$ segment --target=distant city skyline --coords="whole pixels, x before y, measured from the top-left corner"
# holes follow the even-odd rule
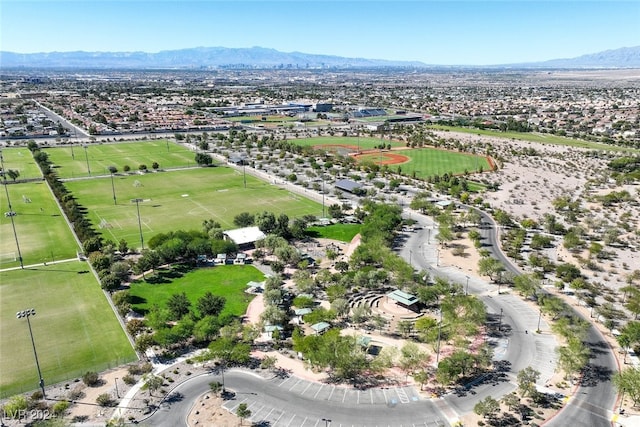
[[[335,0],[315,1],[305,0],[269,1],[230,0],[56,1],[2,0],[0,7],[0,50],[21,53],[82,51],[119,52],[153,52],[198,47],[221,47],[238,48],[258,46],[281,51],[375,59],[414,61],[437,65],[488,65],[531,62],[574,57],[606,50],[640,45],[640,2],[609,0],[562,1],[557,0],[449,1],[412,0],[408,1],[368,0],[343,1]]]

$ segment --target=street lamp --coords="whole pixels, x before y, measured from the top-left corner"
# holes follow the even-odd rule
[[[17,214],[13,211],[9,196],[7,178],[3,159],[2,152],[0,149],[0,169],[3,177],[3,181],[9,210],[5,214],[5,216],[9,216],[12,226],[18,254],[18,258],[20,265],[21,269],[24,269],[23,261],[20,249],[19,243],[15,226],[14,217]]]
[[[246,179],[246,169],[245,171],[246,165],[244,160],[244,158],[242,162],[243,164],[243,177],[244,187],[246,190],[246,184],[247,186]]]
[[[440,306],[440,317],[438,327],[437,347],[436,363],[436,367],[437,367],[439,363],[440,349],[441,337],[442,317],[442,309]]]
[[[536,332],[539,333],[540,333],[540,327],[541,317],[542,313],[540,309],[539,314],[537,328]]]
[[[466,276],[466,286],[465,295],[468,295],[469,279],[471,278],[468,276]]]
[[[143,201],[143,199],[138,198],[130,200],[132,203],[136,203],[139,228],[140,237],[141,245],[141,250],[145,249],[144,248],[144,243],[142,229],[141,224],[141,220],[139,208],[139,203]]]
[[[325,427],[328,427],[330,424],[332,420],[331,419],[323,418],[322,417],[322,421],[326,422],[325,423]]]
[[[23,310],[16,313],[16,319],[26,318],[27,320],[33,349],[38,373],[39,377],[39,385],[42,391],[43,399],[46,399],[44,384],[44,380],[42,376],[37,355],[35,344],[33,336],[32,329],[30,323],[30,316],[35,316],[36,312],[34,308]]]
[[[501,307],[500,312],[499,321],[498,330],[499,331],[501,331],[501,323],[503,314],[503,310]]]
[[[116,377],[115,376],[114,381],[116,394],[116,398],[119,398],[119,394],[117,382],[118,378]]]
[[[83,145],[83,146],[85,153],[86,163],[87,165],[88,175],[91,176],[90,166],[89,164],[87,150],[87,145]]]

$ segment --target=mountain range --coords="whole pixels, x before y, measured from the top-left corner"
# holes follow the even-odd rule
[[[156,53],[138,52],[87,52],[83,51],[63,52],[35,53],[28,54],[0,51],[0,68],[91,68],[102,69],[106,68],[127,69],[186,69],[209,68],[271,68],[294,69],[343,68],[431,68],[446,67],[446,65],[432,65],[417,61],[396,61],[379,59],[351,58],[337,56],[310,54],[298,52],[281,52],[274,49],[259,47],[245,48],[199,47],[186,49],[161,51]],[[573,58],[551,60],[540,62],[509,64],[498,64],[479,68],[640,68],[640,46],[603,51]]]

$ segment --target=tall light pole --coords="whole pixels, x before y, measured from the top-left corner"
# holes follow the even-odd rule
[[[116,393],[116,398],[119,398],[119,392],[117,382],[118,378],[116,378],[118,377],[114,378],[115,389]]]
[[[323,418],[322,417],[322,421],[326,422],[325,423],[325,427],[331,426],[330,425],[331,421],[332,421],[331,419]]]
[[[469,279],[471,278],[468,276],[466,276],[466,286],[465,295],[468,295]]]
[[[441,337],[442,317],[442,309],[440,306],[440,317],[438,327],[437,347],[436,363],[436,367],[437,367],[439,363],[440,349]]]
[[[144,248],[144,243],[142,229],[141,224],[141,220],[139,208],[139,203],[143,201],[143,199],[138,198],[130,200],[132,203],[136,203],[139,228],[140,237],[141,245],[141,250],[145,249]]]
[[[325,215],[325,185],[324,174],[322,174],[322,216],[324,219]]]
[[[31,309],[27,309],[16,313],[16,316],[18,319],[25,318],[27,319],[28,326],[35,358],[39,379],[39,385],[42,391],[43,399],[46,399],[44,384],[44,380],[42,376],[37,355],[35,344],[33,336],[32,329],[30,323],[30,316],[35,316],[36,312],[32,307]]]
[[[24,269],[23,259],[21,253],[20,247],[15,226],[14,217],[17,214],[13,211],[8,190],[8,186],[6,172],[2,155],[2,151],[0,149],[0,168],[3,178],[3,184],[4,184],[9,211],[5,213],[5,216],[9,216],[11,222],[17,249],[18,254],[18,258],[20,265],[21,269]]]
[[[247,185],[246,180],[246,169],[245,171],[246,165],[244,159],[243,160],[243,180],[245,190]]]
[[[90,166],[89,164],[87,150],[87,145],[83,145],[85,153],[86,163],[87,165],[88,175],[91,176]]]
[[[501,323],[503,314],[503,310],[501,307],[500,312],[499,321],[498,330],[499,331],[501,331]]]
[[[540,333],[540,325],[542,312],[540,309],[539,314],[537,328],[536,332],[539,333]]]
[[[112,191],[114,203],[114,205],[117,205],[117,201],[116,196],[114,182],[114,169],[115,168],[111,167],[109,169],[111,176]]]

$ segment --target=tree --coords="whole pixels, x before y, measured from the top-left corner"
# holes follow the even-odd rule
[[[495,281],[496,275],[506,270],[504,266],[499,260],[491,257],[482,257],[478,262],[478,270],[479,274],[488,276],[493,281]]]
[[[633,402],[633,406],[637,406],[640,402],[640,368],[632,367],[615,373],[612,378],[612,381],[619,393],[623,393],[629,396]]]
[[[225,298],[221,296],[217,296],[208,291],[207,293],[198,299],[196,306],[201,316],[205,316],[209,315],[214,316],[218,316],[222,311],[224,307],[226,302]]]
[[[479,401],[474,407],[474,412],[479,415],[486,419],[492,419],[496,416],[500,409],[500,406],[498,401],[490,396],[488,396],[484,399]]]
[[[210,382],[209,385],[210,390],[214,395],[218,395],[222,389],[222,385],[221,383],[217,381],[212,381],[214,382]]]
[[[510,411],[517,407],[520,403],[520,399],[515,392],[511,392],[502,398],[502,402],[507,406]]]
[[[152,169],[157,170],[158,170],[160,166],[159,163],[154,161],[152,164]]]
[[[571,337],[568,341],[567,345],[557,349],[559,356],[558,363],[565,373],[565,377],[569,377],[583,369],[588,362],[590,355],[590,351],[579,338]]]
[[[234,225],[238,226],[239,227],[246,227],[250,226],[254,224],[254,215],[248,212],[242,212],[234,217],[233,221]]]
[[[171,318],[175,320],[179,320],[190,311],[191,304],[187,297],[185,292],[180,293],[171,295],[167,303],[167,308],[169,311]]]
[[[236,414],[240,419],[240,425],[244,424],[243,423],[243,420],[251,416],[252,413],[248,408],[246,403],[242,403],[240,404],[239,404],[236,410]]]
[[[264,211],[255,216],[255,224],[263,233],[268,234],[274,233],[277,227],[276,216],[270,212]]]
[[[521,397],[526,397],[531,395],[535,389],[535,385],[540,377],[540,372],[530,367],[528,367],[518,372],[517,376],[518,388],[520,392]]]
[[[6,171],[6,174],[15,182],[18,177],[20,176],[20,172],[18,170],[14,170],[10,169]]]
[[[145,375],[145,381],[141,389],[145,389],[149,391],[149,395],[153,397],[153,393],[161,388],[164,382],[164,380],[162,377],[151,374]]]
[[[203,153],[196,153],[195,156],[195,161],[198,165],[203,166],[209,166],[211,165],[213,161],[211,157],[211,156],[208,155]]]
[[[249,344],[238,342],[235,338],[227,337],[221,337],[209,344],[208,351],[208,358],[217,359],[220,363],[222,379],[222,390],[225,391],[224,384],[224,370],[228,364],[242,364],[248,362],[250,359],[251,346]]]

